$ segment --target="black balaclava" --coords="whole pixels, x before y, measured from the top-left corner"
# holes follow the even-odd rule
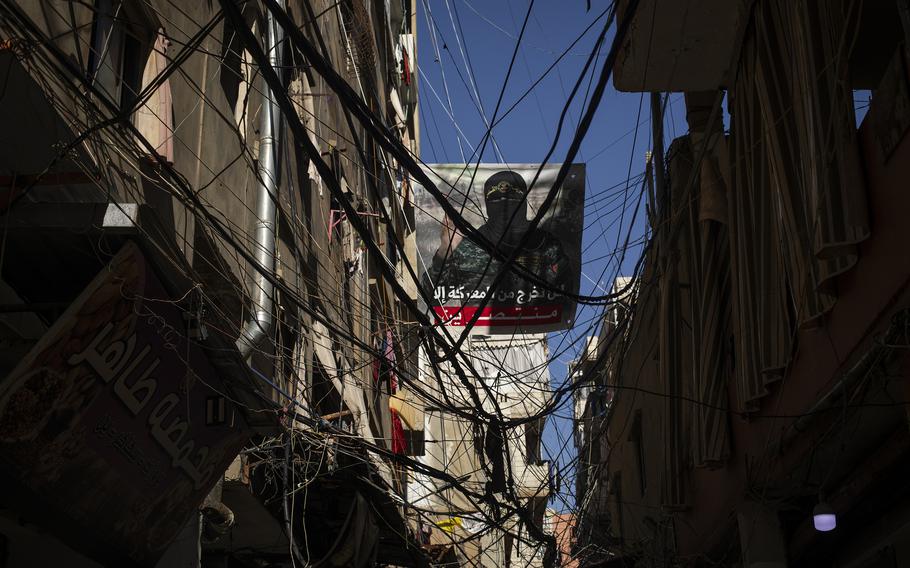
[[[484,197],[487,215],[487,221],[481,229],[488,239],[507,248],[516,246],[527,229],[527,203],[525,197],[528,191],[527,186],[521,175],[513,171],[501,171],[489,177],[484,184]]]

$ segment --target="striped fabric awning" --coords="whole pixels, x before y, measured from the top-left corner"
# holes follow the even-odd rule
[[[668,171],[667,180],[670,203],[657,209],[669,211],[667,231],[674,232],[675,226],[679,226],[679,237],[671,241],[663,240],[666,250],[657,249],[660,270],[658,326],[659,381],[666,393],[663,422],[665,451],[665,471],[661,502],[668,510],[685,507],[685,469],[688,462],[689,444],[690,405],[682,400],[691,397],[690,388],[693,383],[694,357],[690,346],[694,345],[692,267],[692,211],[688,200],[684,200],[686,187],[691,175],[693,160],[688,138],[681,138],[674,141],[668,152]]]
[[[715,92],[686,93],[687,119],[689,125],[692,156],[702,156],[698,168],[698,175],[689,204],[692,228],[690,241],[693,300],[693,332],[696,339],[693,343],[693,396],[699,403],[693,409],[693,461],[696,466],[718,466],[729,458],[729,419],[726,411],[730,378],[732,374],[730,346],[730,252],[728,224],[727,186],[729,173],[725,166],[729,160],[722,127],[719,94]]]
[[[732,183],[729,206],[738,393],[740,410],[753,411],[770,383],[780,378],[789,362],[795,328],[816,326],[837,300],[831,279],[852,267],[857,260],[856,245],[868,237],[870,229],[856,141],[851,92],[846,77],[849,53],[836,39],[850,33],[852,3],[847,0],[802,3],[785,0],[764,0],[756,3],[752,23],[744,41],[738,74],[730,92],[731,110]]]

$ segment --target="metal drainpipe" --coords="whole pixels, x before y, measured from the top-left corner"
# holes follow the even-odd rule
[[[269,97],[262,106],[261,115],[258,166],[259,183],[256,208],[257,224],[255,235],[257,270],[254,277],[254,313],[252,318],[245,324],[237,341],[237,346],[244,358],[249,357],[255,347],[267,337],[273,326],[274,286],[265,274],[274,272],[276,252],[275,222],[278,193],[278,178],[277,165],[279,127],[276,123],[280,116],[280,112],[269,89]],[[270,66],[280,74],[279,45],[282,39],[282,31],[270,12],[267,17],[267,48]],[[283,9],[283,2],[278,3]]]

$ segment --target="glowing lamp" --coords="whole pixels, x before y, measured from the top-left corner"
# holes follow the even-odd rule
[[[825,502],[821,502],[813,509],[813,522],[815,530],[822,532],[829,532],[836,528],[836,515],[833,509]]]

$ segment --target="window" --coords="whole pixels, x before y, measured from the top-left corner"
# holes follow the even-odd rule
[[[613,474],[611,486],[615,504],[615,527],[614,534],[622,543],[623,537],[623,515],[622,480],[620,471]]]
[[[525,424],[525,451],[526,463],[530,465],[540,465],[542,460],[541,451],[541,423],[538,421]]]
[[[146,101],[138,108],[134,117],[134,122],[137,129],[152,146],[157,154],[169,162],[173,162],[173,113],[171,87],[169,78],[157,85]],[[159,30],[151,52],[148,56],[141,79],[141,89],[144,90],[154,83],[167,66],[167,51],[171,43],[165,35],[163,28]]]
[[[122,62],[122,45],[123,37],[115,23],[122,7],[118,2],[115,9],[113,0],[99,0],[95,5],[96,10],[89,61],[89,73],[96,87],[106,92],[114,100],[119,100],[119,83],[120,69]]]
[[[256,129],[255,123],[251,129],[251,122],[255,117],[251,116],[250,96],[256,92],[251,82],[256,73],[251,53],[243,47],[242,42],[236,31],[229,22],[225,22],[223,26],[222,47],[221,52],[220,83],[225,96],[232,111],[238,134],[241,140],[246,140],[248,134]],[[257,24],[254,19],[250,24],[250,28],[253,35],[257,35]],[[294,93],[292,87],[289,93],[293,99]]]
[[[609,403],[611,399],[609,393],[605,387],[598,385],[593,390],[590,396],[590,403],[593,416],[598,417],[604,417],[609,409]]]
[[[88,71],[94,85],[122,108],[129,108],[134,103],[142,85],[142,80],[147,54],[151,49],[155,39],[154,30],[158,29],[141,9],[139,3],[125,3],[119,0],[96,0]]]
[[[643,498],[647,487],[647,481],[645,463],[645,458],[643,444],[642,421],[642,412],[640,408],[635,411],[632,426],[630,432],[629,441],[634,444],[636,463],[639,482],[640,493]]]

